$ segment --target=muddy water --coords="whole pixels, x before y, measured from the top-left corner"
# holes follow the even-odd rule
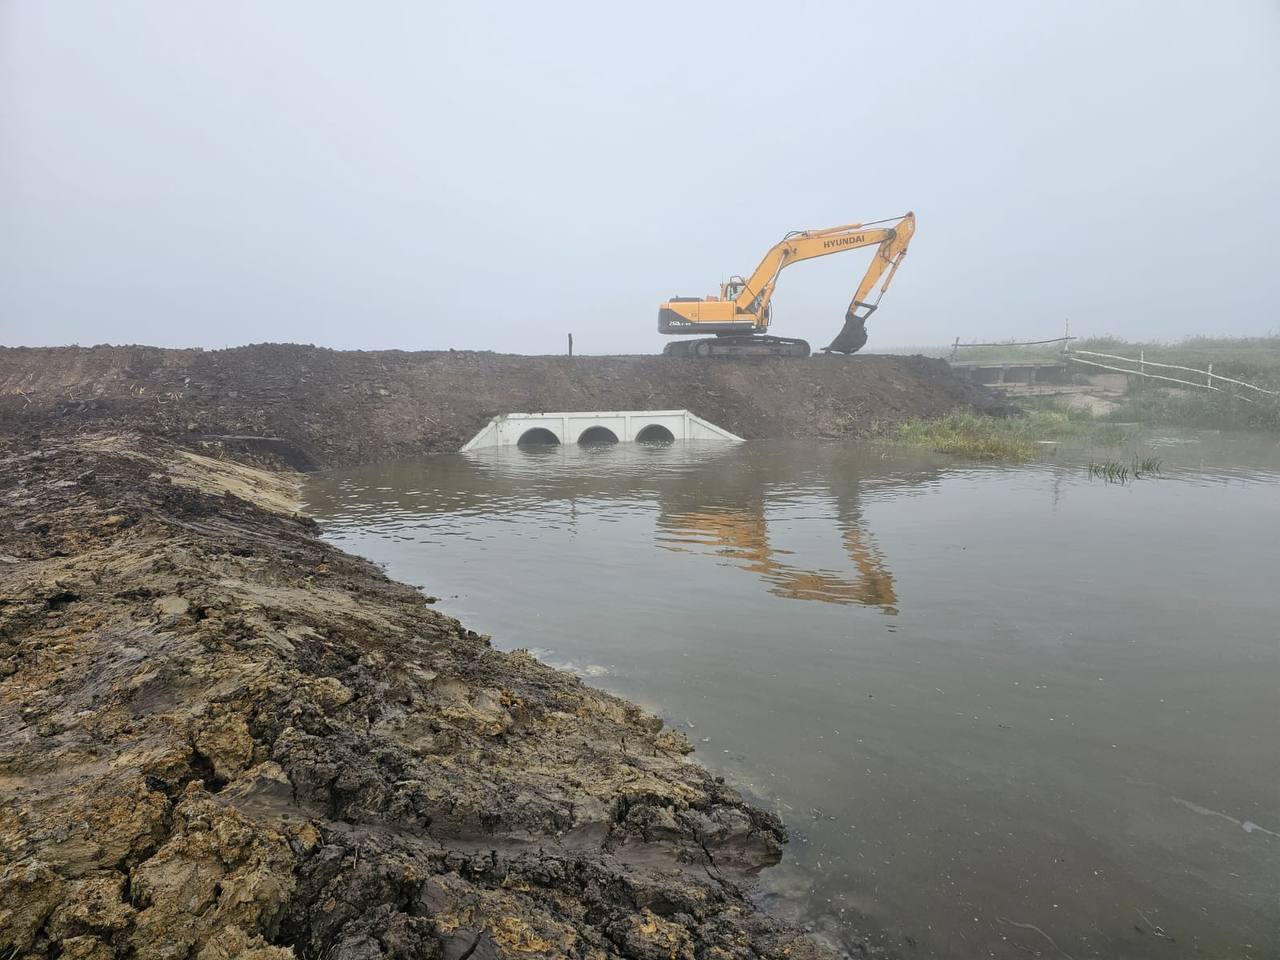
[[[389,573],[441,597],[441,606],[507,648],[524,647],[660,712],[696,744],[700,758],[786,818],[794,835],[783,864],[760,877],[760,894],[770,909],[806,923],[853,950],[859,942],[892,955],[955,957],[1280,957],[1280,450],[1275,437],[1192,435],[1148,438],[1165,463],[1163,476],[1117,487],[1087,477],[1088,452],[1051,448],[1032,466],[974,467],[922,452],[866,445],[807,442],[582,449],[439,457],[318,477],[307,490],[308,505],[336,543],[387,564]]]

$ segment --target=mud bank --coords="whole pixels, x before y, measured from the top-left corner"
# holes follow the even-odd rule
[[[737,361],[641,357],[531,357],[469,352],[343,352],[304,346],[266,344],[218,351],[173,350],[145,347],[0,348],[0,427],[58,432],[84,429],[138,431],[174,438],[221,438],[233,449],[267,449],[301,468],[364,463],[457,449],[494,414],[514,411],[685,408],[745,438],[870,436],[909,418],[942,415],[960,406],[997,414],[1008,407],[984,388],[955,376],[945,362],[914,356],[826,356],[800,360]]]
[[[743,878],[779,858],[783,827],[694,763],[685,738],[637,708],[519,653],[505,654],[369,563],[321,543],[311,520],[295,514],[293,476],[203,456],[155,438],[95,434],[0,442],[0,957],[378,958],[587,957],[826,957],[817,945],[755,913],[740,891]]]
[[[0,350],[0,957],[349,958],[586,957],[699,958],[828,956],[818,944],[760,915],[742,895],[743,881],[780,857],[784,828],[697,765],[684,738],[641,710],[519,653],[505,654],[372,565],[320,542],[313,522],[296,514],[296,479],[280,462],[304,469],[455,449],[491,415],[510,410],[685,407],[746,437],[873,435],[901,419],[967,407],[1001,413],[1002,402],[924,358],[868,357],[746,364],[646,357],[536,358],[469,353],[345,353],[307,347],[266,345],[211,352],[140,347]]]

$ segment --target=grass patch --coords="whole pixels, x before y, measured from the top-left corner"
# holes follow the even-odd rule
[[[1104,461],[1100,463],[1091,462],[1087,468],[1090,479],[1098,478],[1105,482],[1123,484],[1129,481],[1161,474],[1162,460],[1155,456],[1140,457],[1136,455],[1127,463],[1111,460]]]
[[[1140,457],[1135,455],[1132,464],[1136,476],[1152,475],[1162,473],[1163,459],[1154,456]]]
[[[1032,409],[1023,416],[1000,418],[959,411],[937,419],[913,419],[898,426],[889,437],[894,441],[971,459],[990,461],[1025,461],[1035,458],[1039,442],[1075,439],[1097,446],[1119,446],[1132,437],[1132,429],[1121,424],[1096,422],[1075,412],[1047,409]]]
[[[1009,429],[1007,420],[966,413],[955,413],[944,417],[930,420],[916,419],[900,424],[892,436],[896,441],[972,459],[1025,461],[1034,458],[1035,443]]]
[[[1223,394],[1204,392],[1176,392],[1148,388],[1130,393],[1121,404],[1101,417],[1106,421],[1131,423],[1135,422],[1208,428],[1280,431],[1280,403],[1271,398],[1263,398],[1251,403]]]
[[[1090,463],[1088,469],[1090,479],[1098,478],[1110,483],[1125,483],[1129,477],[1129,466],[1116,461],[1105,461],[1101,463]]]

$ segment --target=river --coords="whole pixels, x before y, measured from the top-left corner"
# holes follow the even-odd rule
[[[438,606],[506,649],[522,648],[654,710],[688,735],[701,760],[786,821],[793,835],[782,864],[762,873],[756,893],[768,909],[848,948],[922,957],[1280,957],[1280,442],[1263,434],[1148,435],[1139,448],[1164,460],[1161,474],[1120,485],[1089,478],[1089,461],[1136,452],[1046,446],[1036,463],[982,466],[892,445],[813,441],[575,447],[449,455],[314,476],[305,501],[330,541],[386,565],[389,574],[441,597]]]

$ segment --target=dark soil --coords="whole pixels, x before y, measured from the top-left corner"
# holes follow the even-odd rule
[[[504,654],[372,565],[320,542],[312,521],[291,513],[291,478],[189,453],[159,439],[88,435],[0,439],[0,957],[345,958],[811,958],[827,955],[809,940],[760,916],[739,891],[744,878],[779,858],[783,827],[691,761],[685,738],[641,710],[520,653]]]
[[[800,360],[707,360],[661,357],[530,357],[470,352],[343,352],[305,346],[265,344],[220,351],[173,350],[145,347],[0,348],[0,429],[60,432],[84,429],[129,429],[172,438],[225,437],[232,449],[269,449],[301,468],[356,464],[457,449],[497,413],[565,410],[686,409],[745,438],[872,436],[912,417],[939,416],[959,407],[1001,414],[1008,407],[987,390],[954,375],[945,362],[919,357],[830,355]]]

